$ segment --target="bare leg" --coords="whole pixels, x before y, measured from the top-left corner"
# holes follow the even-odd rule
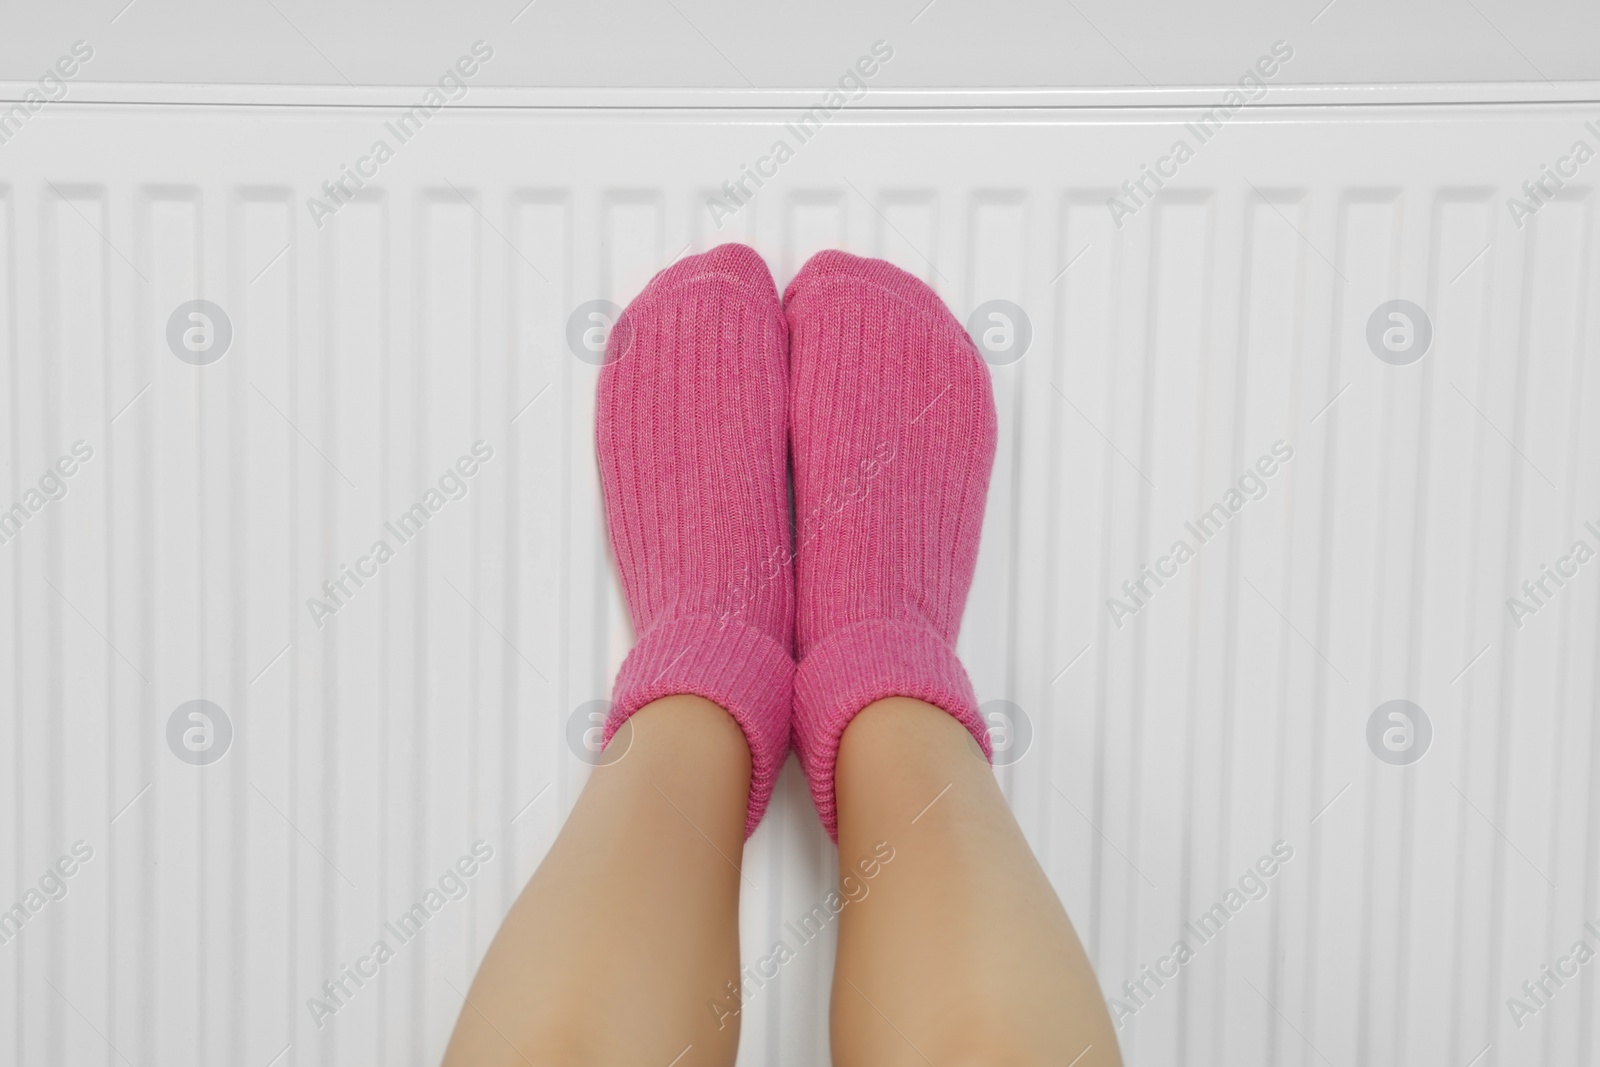
[[[1070,921],[1006,805],[996,782],[967,730],[948,714],[921,701],[894,697],[868,706],[848,726],[841,741],[836,774],[841,874],[851,871],[883,841],[895,852],[870,881],[867,895],[842,910],[832,1006],[832,1048],[835,1067],[988,1064],[1049,1064],[1055,1067],[1111,1067],[1122,1063],[1102,994]]]
[[[728,1018],[720,1030],[707,1002],[739,977],[737,906],[751,760],[743,732],[722,708],[695,696],[674,696],[646,705],[624,726],[607,749],[608,763],[595,769],[550,851],[508,914],[477,973],[444,1059],[444,1067],[572,1067],[591,1064],[732,1065],[737,1047],[737,1018]]]

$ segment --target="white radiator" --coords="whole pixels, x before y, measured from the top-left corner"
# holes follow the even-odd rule
[[[678,255],[741,239],[766,256],[781,287],[818,248],[884,256],[929,281],[964,320],[993,299],[1020,307],[1032,340],[993,366],[1002,442],[961,650],[982,700],[1012,702],[998,777],[1119,1009],[1129,1064],[1572,1065],[1600,1056],[1600,967],[1568,957],[1577,940],[1600,947],[1600,734],[1596,730],[1600,563],[1570,555],[1575,541],[1600,551],[1600,375],[1595,364],[1597,160],[1546,179],[1579,140],[1600,149],[1600,92],[1593,86],[1283,90],[1208,127],[1199,116],[1223,91],[870,94],[801,139],[793,126],[819,95],[475,90],[402,138],[391,127],[422,91],[103,88],[43,106],[0,147],[0,502],[12,517],[0,549],[0,904],[23,909],[0,933],[0,1064],[269,1065],[435,1064],[482,952],[584,784],[584,705],[602,698],[632,638],[608,556],[591,441],[596,367],[569,346],[569,316],[588,301],[625,302]],[[754,959],[829,888],[836,864],[792,762],[747,856],[741,940]],[[824,1064],[832,945],[806,949],[745,1012],[741,1063]],[[385,933],[476,845],[479,864],[413,938]],[[397,951],[330,1015],[308,1006],[385,935]],[[1229,890],[1278,842],[1281,862],[1259,901]],[[774,174],[734,212],[725,187],[756,166]],[[419,533],[401,520],[419,502],[431,515]],[[761,164],[782,137],[793,158]],[[1194,959],[1162,963],[1186,939]]]

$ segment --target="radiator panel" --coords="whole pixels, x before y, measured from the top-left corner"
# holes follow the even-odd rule
[[[596,368],[568,347],[568,315],[589,300],[625,302],[661,267],[728,239],[753,243],[783,285],[818,248],[884,256],[929,281],[963,319],[989,299],[1019,304],[1032,327],[1028,353],[993,370],[1001,444],[961,651],[981,698],[1020,706],[1032,732],[1027,751],[995,772],[1092,956],[1105,992],[1136,1008],[1118,1034],[1130,1064],[1468,1063],[1576,1063],[1594,1056],[1595,982],[1572,982],[1518,1029],[1505,1003],[1596,921],[1595,654],[1600,565],[1584,565],[1518,627],[1505,603],[1581,538],[1600,549],[1599,376],[1591,371],[1595,218],[1586,174],[1517,227],[1505,201],[1585,132],[1583,109],[1559,104],[1246,109],[1119,227],[1105,204],[1188,133],[1186,110],[860,110],[839,115],[724,219],[706,205],[789,131],[787,111],[454,109],[433,119],[343,205],[324,192],[388,133],[385,108],[54,106],[0,150],[0,506],[11,507],[79,440],[94,453],[0,551],[0,739],[12,788],[0,790],[0,905],[10,906],[80,839],[95,853],[0,953],[0,1061],[22,1063],[436,1063],[487,939],[548,846],[589,771],[567,742],[572,713],[603,697],[632,639],[608,551],[591,444]],[[759,956],[829,888],[837,867],[792,760],[745,861],[760,888],[741,904],[745,956]],[[810,945],[744,1013],[743,1063],[824,1063],[832,943]],[[313,1018],[312,999],[481,839],[495,858],[332,1017]],[[1137,1004],[1122,991],[1280,839],[1295,856],[1180,973]],[[1294,450],[1265,488],[1124,619],[1106,606],[1155,562],[1279,440]],[[1382,762],[1368,745],[1368,716],[1395,697],[1421,704],[1433,725],[1428,755],[1407,767]],[[1385,363],[1368,344],[1368,318],[1394,298],[1426,308],[1432,349],[1411,365]],[[198,698],[223,708],[233,737],[216,763],[184,763],[167,742],[173,711]],[[197,298],[222,307],[233,335],[222,359],[197,367],[168,343],[173,311]],[[478,440],[494,455],[409,539],[391,531]],[[360,586],[344,574],[381,539],[396,551]]]

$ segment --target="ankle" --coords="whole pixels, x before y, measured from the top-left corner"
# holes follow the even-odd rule
[[[849,790],[849,783],[891,779],[914,791],[934,780],[947,783],[955,778],[989,774],[988,761],[967,727],[938,706],[908,697],[890,697],[870,703],[853,718],[841,737],[836,773],[841,793]]]
[[[608,757],[614,746],[622,750],[616,757],[604,760],[607,764],[619,761],[624,756],[637,756],[648,762],[682,767],[687,763],[722,773],[731,773],[748,780],[751,766],[751,752],[743,730],[726,710],[706,699],[690,694],[677,694],[652,701],[635,712],[620,728],[607,749]]]
[[[854,717],[841,736],[840,759],[844,759],[847,750],[893,749],[896,753],[903,752],[903,746],[912,743],[969,754],[982,763],[987,762],[973,736],[959,721],[937,705],[911,697],[895,696],[881,699],[865,706]]]

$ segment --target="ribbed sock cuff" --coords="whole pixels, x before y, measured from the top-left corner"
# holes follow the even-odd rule
[[[835,766],[840,740],[846,727],[861,709],[880,699],[899,695],[921,700],[947,711],[970,731],[987,758],[992,758],[991,741],[979,712],[973,687],[953,648],[932,630],[902,622],[874,619],[841,629],[814,647],[796,669],[794,684],[794,739],[820,818],[830,837],[837,841],[837,818],[834,783]]]
[[[620,667],[613,693],[613,706],[603,731],[607,744],[623,722],[644,705],[667,696],[691,693],[726,708],[742,729],[750,749],[752,766],[746,837],[753,833],[766,808],[789,746],[789,713],[795,668],[788,650],[760,629],[709,615],[664,621],[643,635]]]

